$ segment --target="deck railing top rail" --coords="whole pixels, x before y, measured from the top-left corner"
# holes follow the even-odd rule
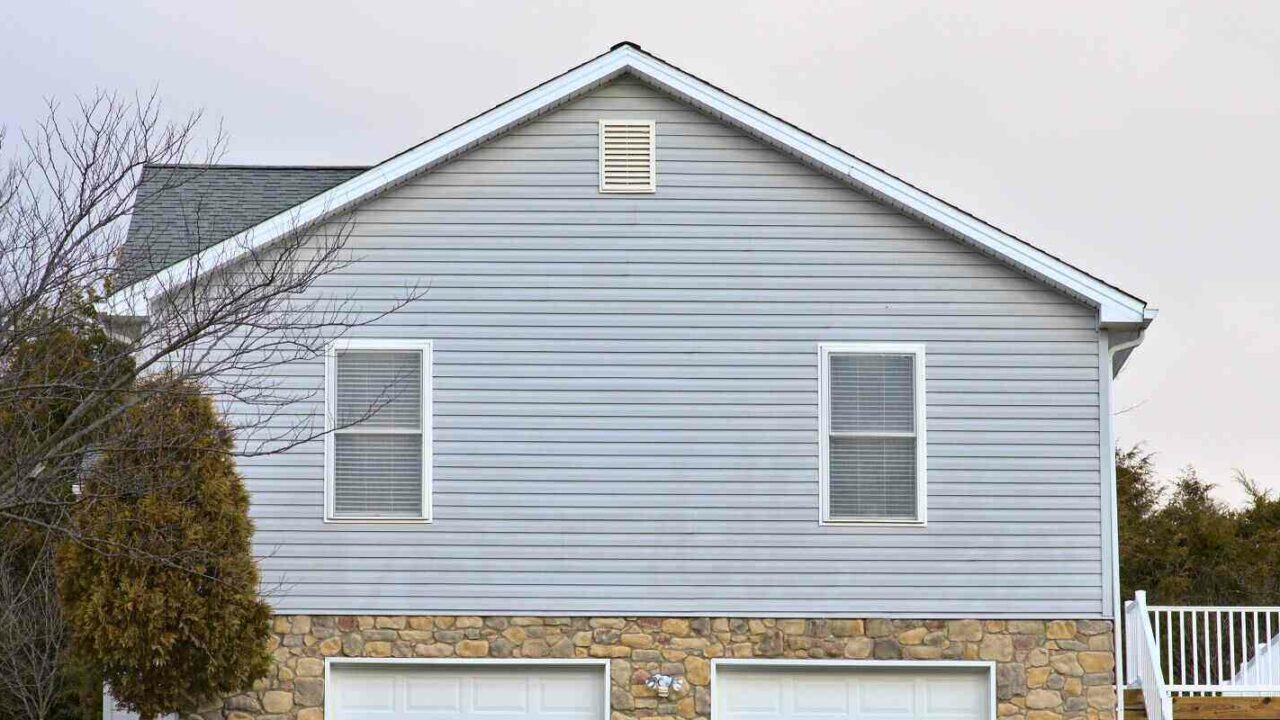
[[[1139,592],[1133,602],[1126,604],[1125,622],[1131,624],[1144,620],[1150,635],[1152,659],[1168,692],[1174,695],[1280,695],[1280,606],[1195,606],[1145,605],[1145,594]],[[1135,635],[1126,631],[1126,660],[1135,664],[1142,659],[1135,656]],[[1139,605],[1146,611],[1139,615],[1128,610]],[[1131,670],[1128,680],[1134,686],[1137,679]]]

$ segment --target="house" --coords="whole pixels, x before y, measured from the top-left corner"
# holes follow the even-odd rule
[[[205,718],[627,720],[631,718],[1027,720],[1116,717],[1115,654],[1118,601],[1111,383],[1155,315],[1144,302],[629,43],[624,43],[372,168],[147,167],[142,190],[176,174],[226,241],[200,250],[184,239],[192,210],[179,193],[147,203],[134,218],[122,271],[130,283],[106,303],[119,316],[145,316],[174,279],[198,267],[234,272],[240,253],[269,246],[291,227],[346,222],[354,260],[325,280],[358,303],[377,304],[408,280],[430,285],[423,297],[334,343],[327,357],[295,363],[281,380],[324,397],[300,408],[342,429],[284,454],[243,460],[265,582],[275,587],[274,670],[258,689],[203,710]],[[345,425],[391,386],[393,398],[364,421]]]

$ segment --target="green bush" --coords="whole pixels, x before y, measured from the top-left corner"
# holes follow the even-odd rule
[[[245,690],[268,669],[269,606],[258,597],[258,572],[251,553],[252,524],[248,517],[248,498],[231,456],[232,436],[209,400],[196,387],[160,377],[114,425],[111,439],[86,471],[83,501],[72,518],[76,534],[85,540],[64,542],[58,556],[59,588],[77,659],[99,670],[121,704],[145,717],[191,709],[211,697]]]
[[[1117,452],[1116,460],[1121,582],[1124,599],[1132,598],[1135,590],[1146,590],[1152,604],[1271,605],[1280,601],[1280,502],[1238,472],[1235,480],[1247,492],[1244,506],[1231,506],[1214,497],[1214,484],[1201,478],[1193,468],[1186,468],[1166,486],[1156,478],[1151,455],[1136,447]]]

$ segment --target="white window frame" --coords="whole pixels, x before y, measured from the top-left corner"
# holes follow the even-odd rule
[[[927,437],[925,367],[926,345],[917,343],[821,343],[819,347],[818,359],[819,393],[819,465],[820,525],[864,525],[925,526],[927,522]],[[829,503],[829,451],[831,431],[830,412],[830,358],[832,354],[909,355],[914,356],[914,433],[849,433],[848,436],[877,437],[916,437],[916,518],[875,517],[857,518],[831,517]]]
[[[325,430],[324,461],[324,522],[329,523],[375,523],[379,524],[428,523],[432,522],[432,394],[432,342],[428,340],[402,340],[350,338],[330,343],[326,350],[325,361]],[[379,517],[335,516],[335,468],[337,396],[336,374],[338,353],[348,350],[420,351],[422,360],[421,374],[422,493],[422,515],[415,517],[391,518]]]
[[[598,185],[600,194],[656,194],[657,172],[656,143],[656,120],[624,119],[599,119],[598,124],[598,168],[599,176]],[[615,187],[606,185],[605,178],[605,144],[604,139],[606,126],[615,124],[622,125],[641,125],[649,127],[649,147],[651,166],[650,183],[646,186],[637,186]]]

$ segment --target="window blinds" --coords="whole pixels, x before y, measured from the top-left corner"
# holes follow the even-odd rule
[[[422,355],[421,351],[351,350],[338,352],[336,358],[336,428],[334,433],[333,512],[335,517],[385,518],[423,517],[423,456]]]
[[[827,468],[828,515],[835,519],[913,519],[917,516],[916,417],[915,359],[913,355],[854,353],[831,353],[828,357],[828,394],[829,430]]]

